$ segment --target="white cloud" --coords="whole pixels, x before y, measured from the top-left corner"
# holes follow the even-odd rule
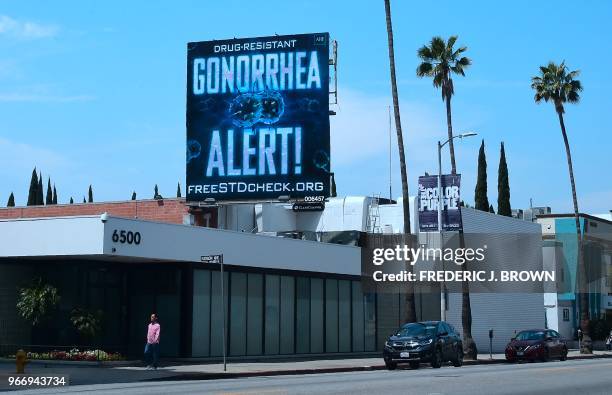
[[[52,25],[47,25],[29,21],[19,21],[5,15],[0,15],[0,36],[4,35],[24,39],[37,39],[55,36],[59,30],[58,26]]]
[[[74,102],[90,101],[95,99],[95,97],[88,95],[52,95],[41,93],[23,93],[5,92],[7,93],[0,92],[0,102],[53,102],[57,103]]]
[[[45,169],[47,171],[64,167],[70,164],[69,160],[60,154],[48,149],[42,148],[19,142],[13,141],[0,137],[0,150],[3,154],[0,157],[0,169],[11,173],[16,169],[27,169],[31,170],[34,166]]]
[[[349,89],[343,89],[339,98],[339,105],[337,109],[337,115],[331,117],[331,150],[333,165],[347,165],[353,163],[358,163],[364,159],[376,156],[387,157],[389,148],[389,120],[388,107],[391,103],[391,97],[376,96]],[[431,161],[431,157],[435,152],[435,141],[443,136],[439,134],[439,117],[428,109],[416,103],[406,102],[401,102],[400,107],[406,156],[409,161],[426,162]],[[397,143],[395,127],[392,123],[391,149],[395,157],[397,152]]]

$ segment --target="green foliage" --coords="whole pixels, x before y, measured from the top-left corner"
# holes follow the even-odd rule
[[[177,191],[176,196],[177,198],[181,198],[182,196],[181,192],[180,181],[177,185]]]
[[[477,181],[475,189],[475,209],[483,211],[489,211],[489,203],[487,195],[487,165],[485,151],[485,145],[483,139],[481,145],[479,152],[478,161],[478,170]]]
[[[492,204],[489,205],[489,210],[487,210],[491,213],[495,214],[495,211]]]
[[[43,352],[39,353],[35,352],[28,352],[26,357],[30,360],[58,360],[81,361],[118,361],[126,359],[119,353],[108,352],[99,349],[89,350],[79,350],[78,348],[74,348],[68,351],[61,351],[55,350],[48,352]],[[13,355],[11,359],[15,359]]]
[[[424,45],[417,51],[417,55],[422,61],[417,68],[416,73],[418,77],[432,77],[434,87],[441,88],[443,101],[451,97],[454,93],[454,88],[451,75],[454,74],[465,76],[465,69],[471,65],[471,60],[462,54],[468,49],[465,46],[455,49],[454,45],[458,37],[453,35],[446,42],[443,38],[436,36],[431,39],[429,45]]]
[[[498,208],[497,213],[500,215],[511,217],[510,192],[508,171],[505,153],[504,144],[502,141],[501,146],[500,159],[498,171]]]
[[[27,205],[30,206],[36,205],[37,200],[38,182],[38,178],[37,174],[36,167],[35,167],[32,172],[32,173],[29,190],[28,195]]]
[[[36,205],[44,205],[43,190],[42,173],[40,173],[38,181],[37,193],[36,198]]]
[[[605,340],[610,333],[610,330],[612,330],[612,321],[607,321],[604,319],[593,319],[589,321],[589,333],[593,341],[594,340]]]
[[[131,197],[131,200],[136,200],[137,196],[136,197],[136,193],[134,190]]]
[[[7,203],[7,207],[14,207],[15,205],[15,201],[13,192],[12,191],[8,199]]]
[[[57,205],[58,202],[57,197],[57,193],[55,185],[53,185],[53,189],[52,204]]]
[[[73,197],[70,197],[69,204],[74,204],[74,202]]]
[[[80,308],[76,308],[72,311],[70,319],[73,325],[82,336],[88,339],[93,339],[100,333],[103,314],[100,310],[93,312]]]
[[[163,199],[163,198],[159,193],[157,184],[155,184],[154,189],[154,194],[153,199]]]
[[[50,205],[53,204],[53,200],[52,189],[50,181],[50,177],[48,177],[48,181],[45,199],[45,203],[46,205]]]
[[[49,317],[52,312],[59,302],[60,298],[57,288],[49,284],[45,284],[41,278],[37,278],[29,287],[20,288],[16,307],[19,315],[28,321],[34,326],[38,325],[44,320]]]
[[[92,185],[90,185],[88,191],[88,201],[89,203],[93,203],[94,199],[93,201],[93,194]]]
[[[335,173],[331,173],[331,193],[331,197],[336,197],[337,195],[337,188],[335,178]]]
[[[87,203],[85,196],[83,196],[83,200],[82,203]]]
[[[571,103],[575,103],[579,102],[580,98],[579,92],[583,89],[580,81],[576,79],[580,72],[579,70],[569,71],[564,61],[558,65],[553,62],[549,62],[547,66],[540,66],[540,75],[533,77],[531,87],[536,91],[534,99],[536,103],[552,101],[558,114],[564,114],[564,108],[563,104],[567,102]]]

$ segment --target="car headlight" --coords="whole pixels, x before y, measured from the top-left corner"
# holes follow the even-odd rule
[[[428,339],[419,343],[422,346],[428,345],[432,343],[433,341],[433,339],[429,338],[431,339]]]

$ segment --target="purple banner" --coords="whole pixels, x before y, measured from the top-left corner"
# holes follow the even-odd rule
[[[418,188],[419,190],[418,197],[419,227],[420,231],[427,232],[438,231],[438,176],[420,176]],[[442,226],[444,231],[458,231],[462,229],[461,213],[460,208],[460,175],[442,175],[442,195],[444,204],[442,211]]]

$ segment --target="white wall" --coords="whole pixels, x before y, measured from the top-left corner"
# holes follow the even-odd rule
[[[545,322],[544,293],[515,293],[505,292],[503,293],[470,293],[472,317],[472,334],[480,353],[488,353],[489,345],[488,331],[491,327],[494,331],[493,352],[503,352],[506,344],[516,331],[533,328],[544,328]],[[462,208],[464,233],[479,233],[488,235],[495,247],[489,246],[488,256],[494,252],[495,266],[511,269],[518,266],[542,268],[542,255],[541,228],[539,224],[468,208]],[[462,294],[449,294],[449,309],[447,319],[462,333]],[[517,252],[515,244],[507,240],[512,234],[521,236],[521,249]]]
[[[286,232],[290,231],[315,232],[347,231],[351,230],[366,231],[369,204],[372,198],[361,196],[352,196],[340,198],[331,198],[326,202],[324,210],[319,212],[294,212],[290,203],[263,203],[255,205],[255,215],[258,232]]]
[[[224,254],[224,263],[232,265],[354,275],[361,274],[361,250],[357,247],[267,236],[241,232],[163,223],[113,217],[109,217],[104,228],[104,254],[117,256],[193,262],[200,262],[200,257],[204,255]],[[141,233],[141,241],[139,245],[113,242],[112,237],[115,230],[123,230]]]
[[[103,224],[99,216],[84,216],[80,217],[65,217],[22,219],[0,220],[0,257],[35,256],[87,255],[98,255],[103,253]]]
[[[493,348],[493,353],[500,353],[504,351],[506,345],[515,332],[520,330],[544,327],[544,301],[543,294],[519,293],[471,293],[470,298],[472,314],[472,334],[480,354],[488,353],[489,347],[488,331],[491,327],[494,331]],[[449,294],[449,310],[447,314],[447,319],[459,332],[463,334],[461,317],[462,307],[462,294],[458,293]]]

